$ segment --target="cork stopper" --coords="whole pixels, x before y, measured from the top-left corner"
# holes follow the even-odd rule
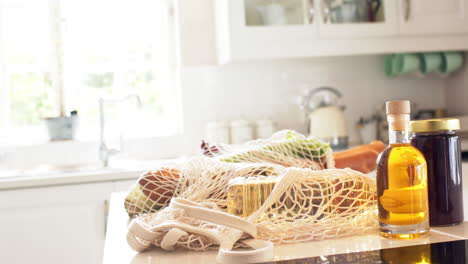
[[[410,106],[410,102],[406,100],[402,101],[390,101],[386,103],[386,108],[388,119],[389,128],[394,131],[402,131],[409,130],[409,122]]]
[[[404,101],[392,101],[386,102],[386,109],[387,115],[393,115],[406,114],[410,114],[411,111],[410,106],[410,101],[406,100],[402,100]]]

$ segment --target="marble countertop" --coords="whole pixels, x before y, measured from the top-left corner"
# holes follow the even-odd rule
[[[287,260],[336,254],[348,253],[398,247],[433,243],[468,239],[468,221],[459,225],[450,227],[432,228],[429,236],[422,238],[410,240],[397,240],[387,239],[380,236],[377,231],[364,235],[304,243],[275,246],[274,251],[274,257],[271,261]],[[214,263],[218,251],[195,252],[180,250],[173,252],[167,252],[156,248],[140,253],[135,252],[127,245],[126,238],[127,226],[129,219],[123,206],[123,203],[126,193],[113,193],[111,199],[109,217],[105,243],[103,264],[125,263],[140,264],[149,264],[154,263],[163,264],[186,263],[190,264],[201,263]]]

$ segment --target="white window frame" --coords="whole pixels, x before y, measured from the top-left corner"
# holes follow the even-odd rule
[[[197,150],[187,143],[193,142],[193,138],[184,132],[184,115],[182,105],[187,98],[183,98],[181,91],[179,78],[180,74],[179,67],[179,44],[178,11],[174,4],[174,0],[166,0],[168,7],[166,11],[170,20],[170,32],[175,35],[170,38],[174,41],[169,45],[170,49],[172,68],[170,71],[172,84],[176,94],[177,103],[171,103],[172,107],[171,111],[176,111],[178,132],[176,135],[161,137],[133,139],[124,140],[123,154],[121,158],[130,157],[133,159],[140,159],[151,160],[165,158],[171,158],[195,152]],[[99,163],[98,150],[99,142],[94,140],[88,141],[84,141],[72,140],[74,141],[54,142],[46,142],[35,144],[22,144],[19,142],[14,142],[10,145],[6,145],[0,146],[0,168],[32,168],[39,165],[47,164],[59,166],[66,166],[95,163]],[[7,115],[9,110],[8,99],[8,92],[5,75],[0,75],[0,114]],[[2,51],[2,42],[0,33],[0,70],[5,68]],[[0,122],[5,120],[0,118]]]

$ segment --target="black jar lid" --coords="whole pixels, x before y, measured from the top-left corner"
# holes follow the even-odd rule
[[[442,118],[438,119],[433,119],[423,120],[411,121],[410,126],[411,131],[416,133],[423,132],[431,132],[446,131],[450,131],[459,130],[460,128],[460,123],[459,119],[453,118]]]

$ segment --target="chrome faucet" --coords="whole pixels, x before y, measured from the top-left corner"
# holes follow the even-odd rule
[[[109,163],[109,158],[114,155],[118,154],[121,151],[123,143],[123,139],[120,135],[120,144],[119,149],[113,149],[108,147],[106,143],[105,136],[105,123],[106,119],[105,118],[104,109],[105,103],[119,103],[130,99],[135,98],[138,107],[142,106],[141,98],[137,94],[132,94],[126,96],[122,98],[114,99],[109,99],[99,98],[100,124],[100,136],[99,157],[103,167],[108,167]]]

